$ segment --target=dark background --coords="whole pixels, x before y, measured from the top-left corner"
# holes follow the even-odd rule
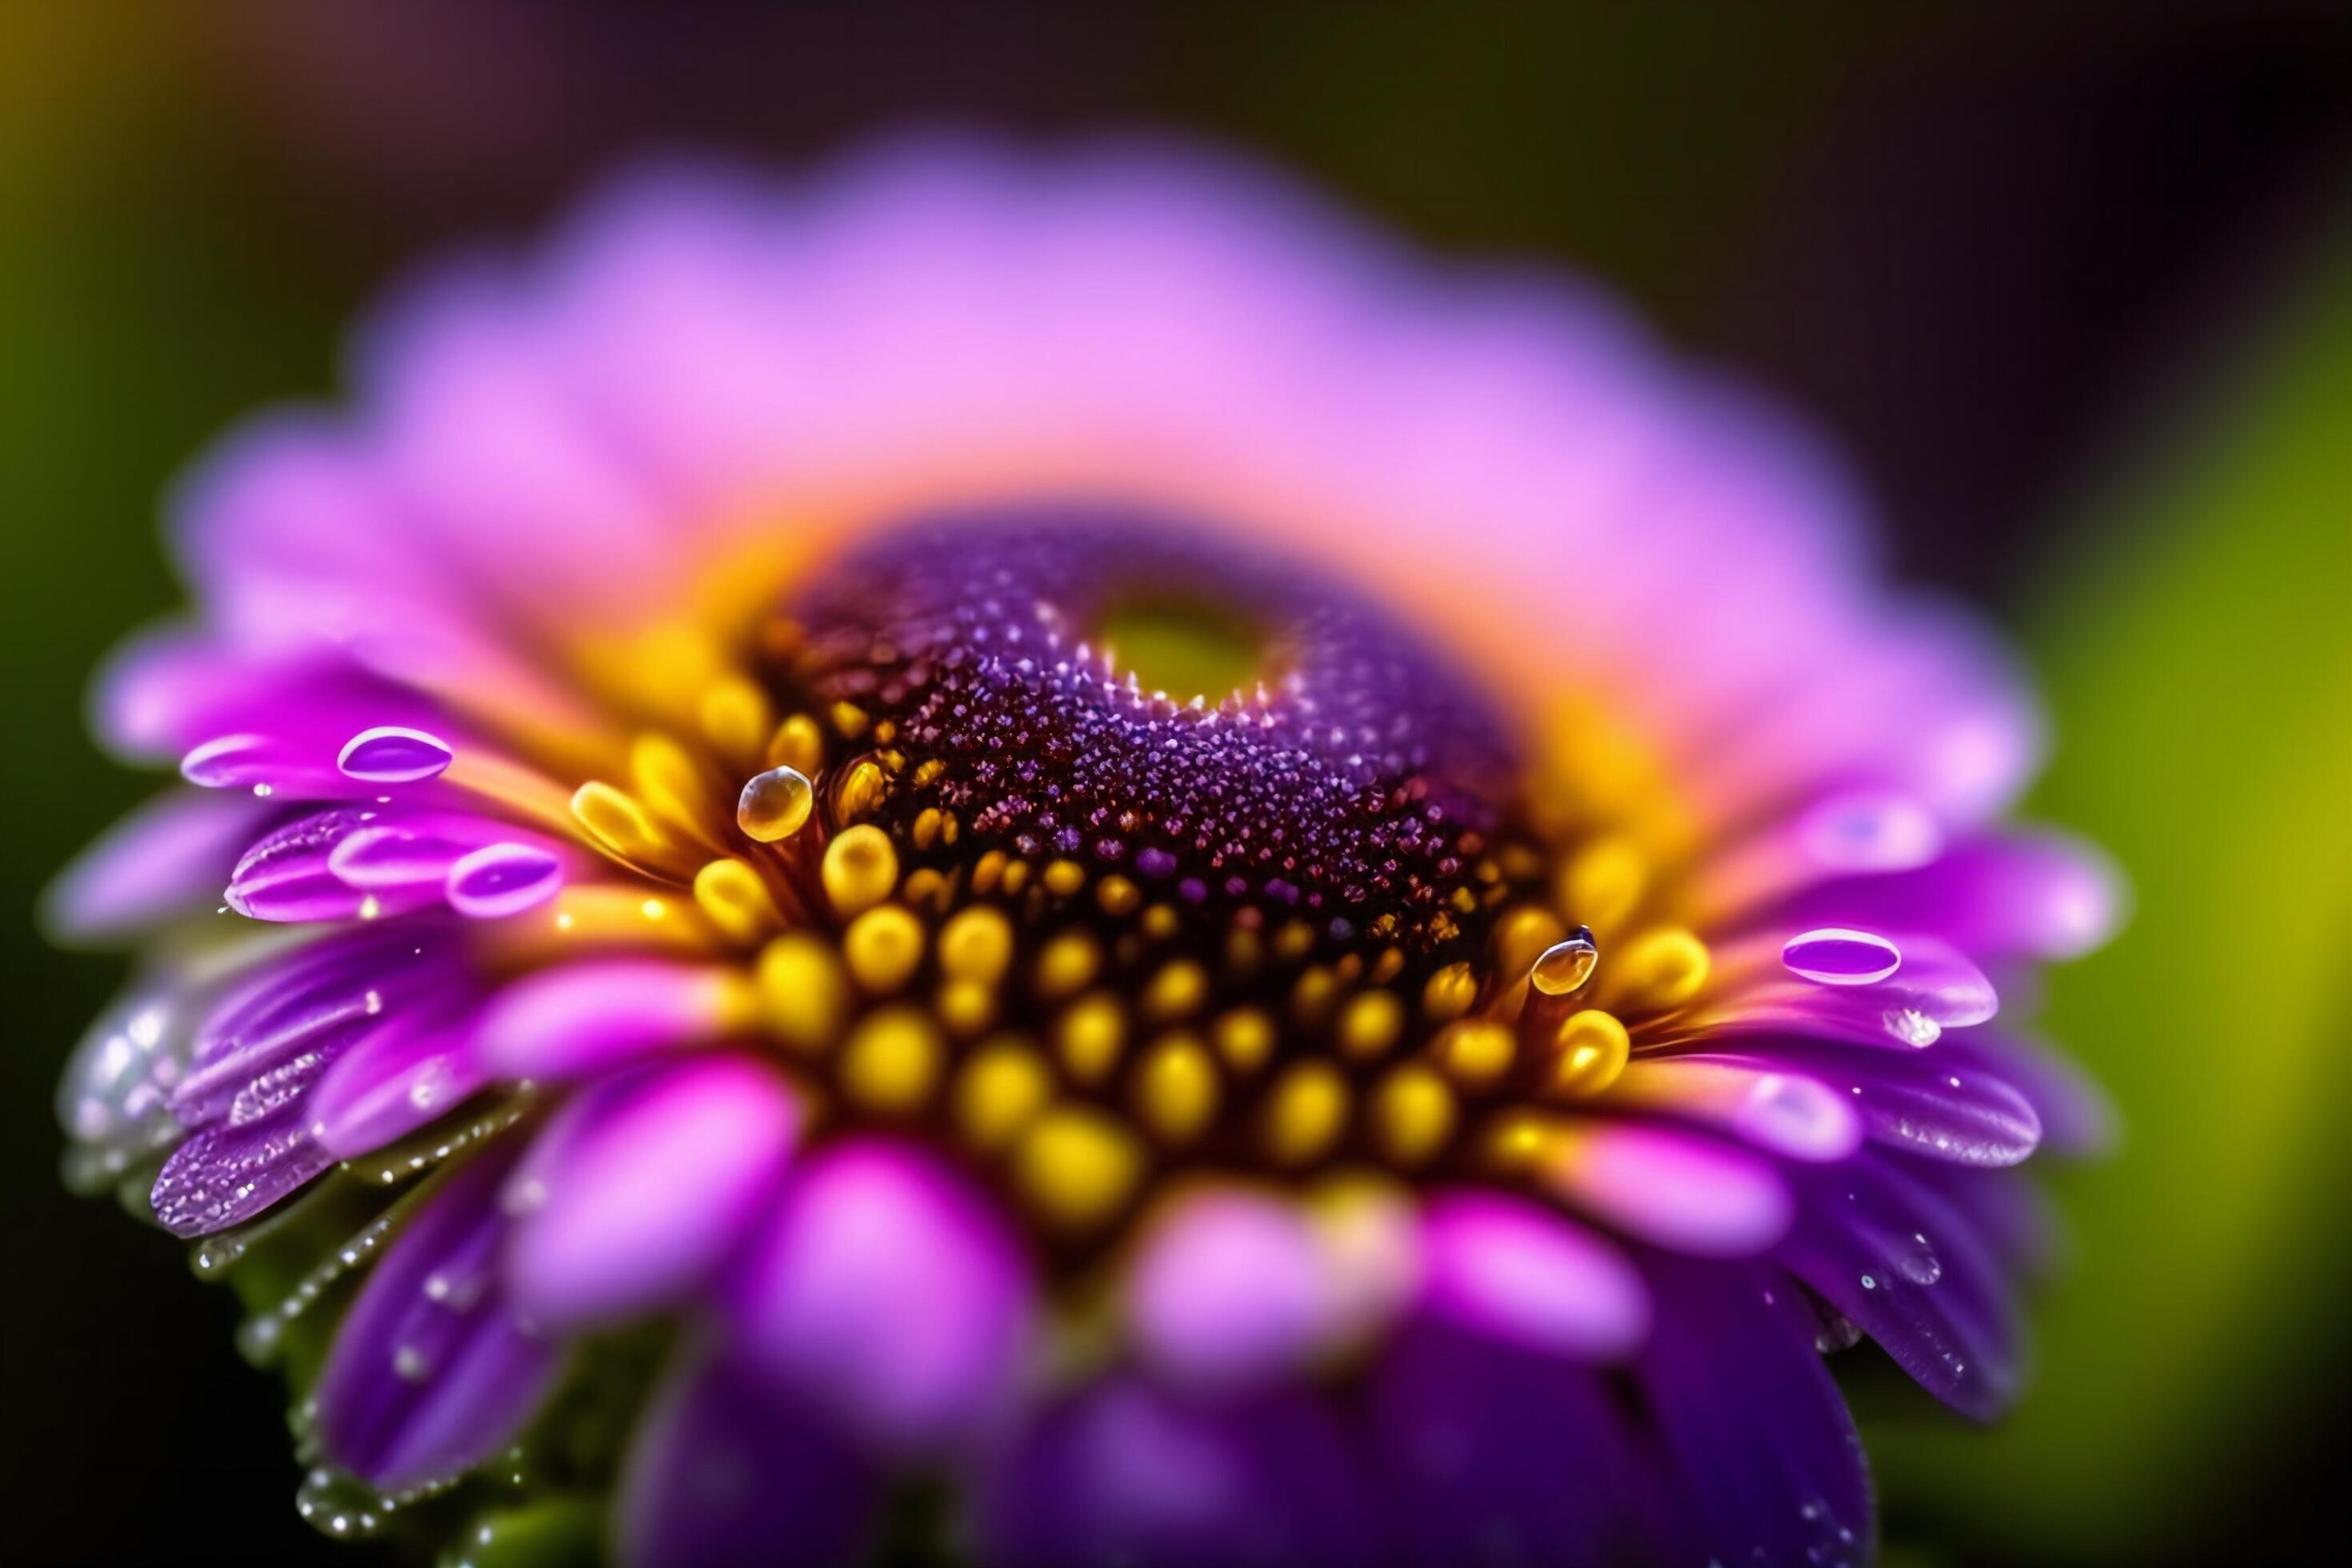
[[[914,121],[1053,135],[1104,127],[1178,130],[1271,155],[1435,249],[1573,264],[1625,291],[1684,353],[1737,366],[1811,407],[1848,448],[1884,507],[1898,568],[2007,611],[2063,542],[2053,525],[2271,305],[2284,279],[2345,215],[2352,142],[2352,8],[2038,6],[1221,7],[1145,10],[611,7],[429,2],[141,6],[58,3],[0,7],[0,535],[9,587],[1,927],[8,976],[6,1405],[11,1549],[20,1561],[367,1560],[296,1520],[279,1388],[237,1361],[230,1299],[191,1279],[182,1247],[58,1186],[50,1085],[68,1047],[122,973],[119,959],[49,952],[30,920],[36,891],[79,843],[150,786],[98,759],[79,734],[83,674],[115,636],[177,598],[153,536],[159,487],[203,442],[258,401],[331,391],[340,325],[403,263],[451,239],[527,233],[616,155],[683,144],[802,163],[863,133]],[[2164,1544],[2181,1558],[2290,1552],[2326,1523],[2340,1458],[2313,1426],[2197,1511],[2201,1523]],[[1961,1561],[1986,1550],[1967,1521],[1896,1514],[1888,1539],[1914,1561]],[[2341,1355],[2310,1373],[2329,1426],[2344,1410]]]

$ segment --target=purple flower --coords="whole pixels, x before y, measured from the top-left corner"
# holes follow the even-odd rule
[[[541,254],[471,262],[421,285],[362,337],[352,408],[275,417],[232,441],[182,493],[175,531],[197,613],[120,656],[98,701],[109,743],[186,778],[60,884],[58,921],[79,937],[153,933],[149,970],[72,1063],[61,1104],[85,1175],[152,1177],[154,1213],[247,1299],[247,1348],[296,1384],[318,1516],[335,1532],[580,1532],[634,1562],[832,1561],[889,1544],[997,1562],[1860,1561],[1874,1542],[1862,1452],[1823,1355],[1867,1336],[1956,1410],[1990,1416],[2015,1384],[2014,1280],[2033,1260],[2029,1154],[2097,1138],[2098,1100],[1996,1007],[1996,987],[2102,939],[2116,897],[2095,858],[1999,821],[2033,762],[2035,726],[1997,651],[1963,616],[1878,583],[1835,469],[1773,411],[1663,361],[1610,306],[1549,282],[1438,273],[1251,174],[1138,149],[1047,162],[927,145],[784,189],[672,171],[620,186]]]

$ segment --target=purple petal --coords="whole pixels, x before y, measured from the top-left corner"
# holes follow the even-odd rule
[[[302,1108],[278,1100],[278,1094],[296,1095],[315,1078],[320,1062],[314,1057],[301,1058],[258,1086],[253,1102],[272,1107],[243,1121],[230,1121],[201,1129],[181,1142],[160,1172],[151,1193],[152,1208],[163,1227],[183,1237],[203,1236],[240,1224],[270,1207],[336,1163],[335,1157],[316,1143]]]
[[[488,1068],[505,1077],[565,1079],[592,1075],[646,1054],[715,1041],[740,1018],[740,977],[729,970],[646,960],[583,962],[530,976],[508,986],[495,1000],[482,1026],[477,1047]]]
[[[1376,1562],[1382,1556],[1381,1502],[1328,1408],[1297,1394],[1233,1405],[1190,1405],[1129,1379],[1094,1384],[1044,1416],[990,1488],[982,1520],[983,1557],[1007,1563],[1066,1564],[1117,1563],[1147,1568],[1211,1563],[1277,1565]]]
[[[266,801],[176,787],[151,799],[80,854],[44,892],[42,921],[55,939],[70,944],[108,942],[136,934],[147,927],[212,907],[240,853],[278,808]]]
[[[1575,1223],[1528,1201],[1497,1194],[1461,1190],[1433,1195],[1423,1206],[1423,1236],[1425,1268],[1422,1309],[1433,1316],[1508,1343],[1581,1361],[1607,1361],[1625,1355],[1639,1344],[1647,1329],[1650,1304],[1640,1276],[1619,1252]]]
[[[406,784],[437,776],[450,766],[455,754],[448,743],[430,732],[406,726],[381,725],[362,731],[346,742],[337,755],[337,767],[345,776],[369,784]]]
[[[1028,1263],[994,1208],[931,1160],[900,1145],[855,1141],[826,1151],[795,1178],[736,1287],[733,1310],[744,1357],[878,1443],[901,1447],[953,1444],[994,1426],[1023,1373],[1033,1326]]]
[[[1368,1427],[1382,1489],[1401,1531],[1393,1559],[1437,1565],[1472,1560],[1523,1563],[1631,1562],[1655,1547],[1640,1517],[1646,1479],[1639,1471],[1636,1443],[1601,1373],[1555,1357],[1517,1350],[1444,1324],[1422,1322],[1406,1329],[1384,1350],[1369,1383]]]
[[[2002,1271],[1962,1214],[1927,1186],[1877,1156],[1862,1155],[1835,1169],[1797,1173],[1802,1206],[1799,1222],[1776,1255],[1783,1265],[1861,1328],[1927,1390],[1966,1415],[1987,1419],[2005,1406],[2014,1392],[2019,1352],[2014,1310]]]
[[[520,842],[499,842],[471,852],[449,867],[444,891],[453,909],[472,919],[498,919],[530,910],[555,896],[563,884],[563,862],[558,855],[543,847]]]
[[[1636,1239],[1693,1255],[1723,1258],[1748,1257],[1767,1249],[1785,1233],[1794,1210],[1785,1184],[1770,1162],[1727,1143],[1666,1128],[1629,1121],[1585,1124],[1562,1141],[1544,1163],[1540,1176],[1548,1191]]]
[[[354,1158],[383,1147],[441,1117],[482,1089],[490,1080],[471,1047],[473,1018],[464,1016],[446,1020],[433,1017],[404,1018],[355,1040],[329,1067],[307,1099],[306,1113],[318,1145],[339,1159]]]
[[[871,1465],[814,1413],[795,1405],[746,1369],[714,1359],[699,1347],[688,1349],[665,1377],[632,1442],[616,1500],[617,1556],[634,1568],[729,1568],[751,1562],[815,1565],[859,1561],[872,1535],[882,1488]]]
[[[1845,1098],[1818,1080],[1764,1059],[1738,1059],[1728,1057],[1661,1056],[1645,1058],[1629,1065],[1612,1089],[1611,1108],[1652,1110],[1719,1129],[1782,1158],[1811,1163],[1836,1162],[1849,1155],[1864,1139],[1860,1118]]]
[[[1139,1355],[1174,1387],[1229,1392],[1298,1370],[1329,1345],[1347,1322],[1340,1284],[1315,1231],[1292,1203],[1276,1195],[1235,1189],[1211,1189],[1182,1197],[1142,1239],[1126,1281],[1127,1318]]]
[[[1794,923],[1843,923],[1936,933],[1956,947],[1990,960],[2011,955],[2061,961],[2079,956],[2101,944],[2121,921],[2126,898],[2121,876],[2103,855],[2074,839],[2044,830],[1977,838],[1919,868],[1892,874],[1840,879],[1800,893],[1781,912]]]
[[[1660,1306],[1656,1328],[1633,1371],[1660,1441],[1671,1524],[1681,1549],[1670,1554],[1653,1542],[1645,1555],[1694,1562],[1829,1564],[1865,1563],[1874,1552],[1872,1501],[1863,1452],[1840,1391],[1781,1298],[1792,1291],[1786,1280],[1758,1269],[1657,1259],[1648,1266]]]
[[[344,806],[310,816],[280,827],[254,845],[236,864],[225,894],[229,906],[250,918],[276,921],[333,921],[395,916],[440,902],[438,878],[404,883],[385,879],[372,886],[355,883],[338,872],[336,862],[350,839],[369,842],[382,834],[374,807]]]
[[[1958,1074],[1986,1073],[2011,1085],[2029,1100],[2042,1126],[2043,1149],[2074,1157],[2095,1156],[2112,1149],[2120,1135],[2121,1117],[2105,1090],[2068,1058],[2029,1034],[2003,1028],[1974,1031],[1946,1040],[1941,1054]]]
[[[652,1073],[632,1082],[625,1094],[600,1097],[551,1160],[533,1160],[528,1211],[518,1219],[505,1261],[508,1292],[525,1319],[558,1334],[611,1325],[686,1298],[715,1271],[775,1189],[797,1135],[802,1114],[781,1077],[745,1058],[716,1058]]]
[[[1831,1088],[1855,1111],[1869,1141],[1923,1157],[1974,1165],[2011,1165],[2029,1158],[2040,1142],[2041,1123],[2032,1105],[2017,1089],[1956,1048],[1942,1047],[1924,1052],[1899,1054],[1795,1040],[1750,1055],[1696,1055],[1673,1058],[1686,1063],[1738,1062],[1759,1071],[1793,1071]]]
[[[397,1490],[463,1472],[506,1447],[531,1415],[560,1369],[555,1348],[523,1330],[500,1288],[496,1255],[507,1229],[495,1198],[513,1156],[496,1148],[467,1163],[428,1195],[383,1254],[341,1324],[317,1387],[318,1429],[330,1458],[377,1488]]]

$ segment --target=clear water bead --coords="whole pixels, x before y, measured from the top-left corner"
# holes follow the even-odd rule
[[[1538,993],[1550,996],[1569,995],[1582,987],[1591,978],[1598,963],[1597,945],[1589,928],[1579,927],[1564,939],[1545,950],[1533,963],[1528,980]]]
[[[813,811],[815,789],[808,777],[791,766],[778,766],[756,775],[744,784],[737,805],[737,823],[743,834],[756,841],[770,844],[792,837],[806,824]]]

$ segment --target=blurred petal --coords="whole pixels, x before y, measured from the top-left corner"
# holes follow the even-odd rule
[[[1636,1348],[1646,1331],[1650,1310],[1645,1288],[1633,1266],[1615,1249],[1572,1221],[1519,1198],[1457,1189],[1433,1196],[1424,1205],[1422,1237],[1426,1268],[1422,1309],[1433,1316],[1510,1344],[1591,1362],[1616,1359]]]

